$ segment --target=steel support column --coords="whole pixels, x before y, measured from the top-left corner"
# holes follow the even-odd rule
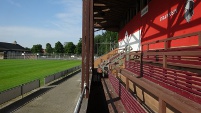
[[[86,20],[85,22],[86,18],[85,20],[86,16],[85,14],[86,12],[86,6],[85,8],[86,4],[85,0],[83,0],[82,5],[82,73],[81,80],[82,78],[81,85],[81,93],[84,88],[85,78],[85,61],[86,63],[85,58],[85,53],[84,55],[85,51],[85,44],[86,46],[85,41],[86,43],[85,39],[86,41],[85,33],[86,35],[85,30],[86,32],[85,28],[85,24]]]
[[[90,8],[89,15],[90,13],[89,17],[90,21],[89,19],[90,29],[89,28],[90,37],[90,48],[89,52],[90,50],[89,57],[89,65],[90,69],[89,80],[91,80],[92,80],[92,78],[94,70],[94,25],[93,21],[94,17],[93,8],[94,4],[94,0],[89,0],[90,6]],[[91,81],[89,83],[89,88],[90,88],[91,83]],[[89,91],[91,90],[89,89]]]
[[[90,47],[91,49],[90,42],[90,30],[89,32],[90,28],[90,4],[91,0],[83,0],[83,18],[82,35],[82,82],[81,87],[83,88],[81,88],[83,91],[84,84],[87,86],[86,93],[85,97],[88,98],[89,96],[89,76],[90,66],[89,68],[90,60]]]
[[[89,57],[90,53],[90,31],[89,33],[90,27],[90,0],[86,0],[87,4],[86,2],[86,52],[85,50],[86,57],[86,71],[85,82],[87,87],[86,94],[86,98],[90,97],[89,96],[89,86],[90,88],[89,83],[89,74],[90,68],[89,67],[90,55]]]
[[[92,74],[93,73],[94,67],[94,22],[93,21],[94,17],[93,8],[94,4],[94,0],[90,0],[90,64],[89,64],[92,70]]]

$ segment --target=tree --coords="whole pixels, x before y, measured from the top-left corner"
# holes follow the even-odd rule
[[[36,44],[38,45],[33,45],[33,47],[31,49],[32,52],[35,53],[42,53],[42,49],[43,51],[42,46],[41,44]]]
[[[26,47],[25,46],[25,50],[28,52],[32,51],[31,50],[30,48]]]
[[[46,46],[46,52],[48,53],[52,53],[53,52],[53,48],[52,48],[50,43],[47,43]]]
[[[62,44],[58,41],[59,42],[55,43],[55,50],[54,48],[55,53],[63,53],[64,52],[64,48]]]
[[[74,42],[69,42],[66,46],[65,44],[65,49],[64,47],[65,53],[71,54],[74,54],[76,46],[72,43]]]
[[[76,44],[75,52],[77,55],[81,55],[82,51],[82,38],[80,38],[80,39],[77,45]]]
[[[116,32],[106,31],[102,34],[96,35],[94,41],[94,45],[95,43],[94,48],[94,53],[99,56],[107,53],[112,50],[109,50],[113,48],[113,49],[117,47],[118,39],[118,33]]]

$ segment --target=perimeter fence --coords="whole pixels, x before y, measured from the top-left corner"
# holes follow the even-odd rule
[[[53,59],[53,60],[55,59],[60,60],[58,59],[73,60],[81,60],[81,55],[72,54],[60,53],[50,53],[52,54],[48,53],[21,53],[11,52],[7,52],[9,53],[5,53],[3,54],[5,55],[0,55],[0,59],[1,57],[2,56],[2,59]]]
[[[22,84],[18,86],[8,89],[4,91],[0,92],[0,105],[1,105],[10,101],[21,96],[22,99],[27,93],[29,93],[34,90],[40,89],[41,85],[40,83],[41,83],[40,79],[36,79],[38,80],[34,80],[30,82],[28,82],[24,84]],[[44,80],[44,85],[46,85],[53,82],[68,76],[69,75],[74,74],[80,71],[81,70],[81,66],[77,66],[72,68],[59,72],[56,73],[45,77]]]

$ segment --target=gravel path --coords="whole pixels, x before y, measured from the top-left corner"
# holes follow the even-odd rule
[[[14,112],[15,113],[73,113],[75,107],[80,94],[80,87],[81,77],[81,73],[79,73],[75,75],[58,85],[51,85],[43,88],[54,87],[52,89],[41,96],[40,96],[36,98],[32,101],[23,106],[19,109]]]

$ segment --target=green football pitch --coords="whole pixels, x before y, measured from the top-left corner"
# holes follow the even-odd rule
[[[40,79],[42,86],[44,81],[43,82],[44,77],[70,68],[73,67],[81,65],[81,61],[79,60],[0,60],[0,92],[7,89],[23,84],[37,79]]]

